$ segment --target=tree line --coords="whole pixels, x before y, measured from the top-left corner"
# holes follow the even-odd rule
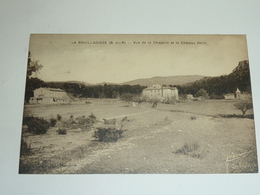
[[[128,93],[137,95],[141,94],[143,89],[147,87],[146,86],[134,85],[118,85],[114,84],[112,85],[108,84],[100,85],[95,85],[87,86],[83,84],[79,83],[61,82],[45,82],[42,87],[59,88],[65,90],[66,92],[70,94],[74,97],[83,98],[117,98],[122,96],[122,94]]]
[[[45,82],[36,77],[35,75],[43,66],[37,61],[32,61],[30,51],[28,56],[27,73],[26,82],[25,97],[25,101],[29,102],[30,97],[33,97],[33,91],[38,88],[42,87],[57,88],[63,89],[65,91],[73,97],[82,98],[115,98],[120,97],[124,94],[129,94],[140,95],[143,89],[148,86],[132,85],[118,85],[114,84],[94,85],[86,85],[79,82]],[[251,87],[249,65],[248,59],[243,61],[239,62],[238,66],[229,74],[216,77],[205,77],[195,82],[183,85],[169,85],[175,87],[179,90],[179,95],[192,94],[198,96],[202,94],[205,94],[211,98],[218,99],[223,98],[223,94],[230,93],[234,93],[238,87],[242,92],[247,92],[251,93]]]
[[[174,86],[178,88],[180,94],[192,94],[196,96],[197,92],[203,89],[206,91],[211,98],[223,98],[223,95],[229,93],[234,93],[238,87],[240,91],[245,92],[251,93],[251,83],[250,76],[249,63],[248,59],[243,61],[239,62],[238,66],[229,74],[216,77],[205,77],[199,80],[189,84],[181,85],[176,85]]]

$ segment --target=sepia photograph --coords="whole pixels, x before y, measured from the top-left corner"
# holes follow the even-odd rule
[[[19,163],[19,174],[211,174],[258,173],[255,127],[248,53],[246,35],[221,35],[125,34],[31,34],[29,45],[25,92],[21,131],[21,141]]]

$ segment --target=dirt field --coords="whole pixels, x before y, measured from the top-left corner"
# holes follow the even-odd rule
[[[117,122],[116,127],[120,128],[122,124],[125,131],[123,137],[116,142],[99,142],[93,136],[95,128],[85,131],[81,129],[69,129],[66,135],[59,135],[56,131],[58,127],[52,127],[43,135],[22,135],[26,142],[31,144],[32,152],[28,155],[21,157],[20,173],[56,174],[127,174],[162,173],[166,174],[179,173],[253,173],[258,172],[256,147],[254,120],[247,118],[223,118],[218,115],[242,115],[241,111],[234,108],[234,101],[220,100],[210,100],[181,103],[175,105],[159,104],[157,108],[152,108],[149,103],[134,107],[118,100],[111,100],[89,99],[89,104],[81,103],[66,105],[25,105],[25,112],[31,115],[48,119],[61,115],[63,120],[67,120],[72,114],[75,118],[83,115],[88,116],[92,113],[97,117],[98,121],[95,126],[103,125],[102,118],[110,119],[116,118]],[[124,123],[120,120],[127,116],[128,121]],[[252,115],[252,109],[246,113]]]

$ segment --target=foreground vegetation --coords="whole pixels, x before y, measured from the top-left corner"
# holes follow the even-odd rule
[[[28,131],[29,127],[24,130],[21,143],[20,173],[168,173],[220,173],[257,172],[257,162],[253,119],[242,118],[242,112],[234,107],[235,102],[222,100],[217,101],[207,100],[174,104],[166,104],[158,103],[157,107],[153,109],[151,103],[144,103],[140,106],[134,107],[121,101],[101,100],[92,99],[90,104],[60,105],[47,106],[37,105],[26,106],[37,121],[47,121],[50,125],[45,134],[37,134]],[[220,115],[227,115],[232,113],[241,118],[219,118]],[[247,116],[252,115],[252,110],[248,110]]]

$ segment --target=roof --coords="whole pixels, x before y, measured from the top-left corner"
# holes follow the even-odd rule
[[[42,89],[51,91],[62,92],[66,92],[64,90],[57,88],[48,88],[40,87],[42,88],[38,88],[38,89]],[[36,90],[37,90],[37,89],[36,89]]]
[[[57,88],[49,88],[50,91],[55,91],[62,92],[66,92],[64,90]]]
[[[162,86],[157,84],[157,85],[150,86],[142,90],[152,90],[165,89],[175,90],[178,88],[174,87],[168,87],[170,86],[165,87],[162,87]]]

